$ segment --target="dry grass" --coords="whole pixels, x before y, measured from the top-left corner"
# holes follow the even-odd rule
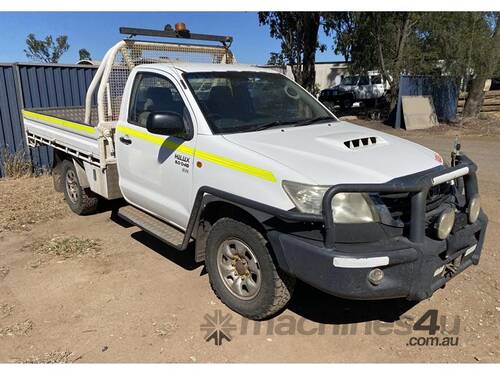
[[[28,319],[24,321],[12,324],[12,325],[1,328],[0,329],[0,337],[9,336],[28,336],[30,335],[33,328],[33,322]]]
[[[9,272],[9,268],[8,267],[4,265],[0,265],[0,280],[2,280],[6,277]]]
[[[463,130],[465,134],[474,134],[486,136],[493,136],[500,137],[500,113],[481,113],[478,118],[466,119],[461,121],[460,125]]]
[[[1,318],[5,318],[11,315],[13,311],[15,306],[7,303],[2,303],[4,304],[0,304],[0,316]]]
[[[0,152],[0,161],[3,172],[5,177],[15,179],[22,177],[30,176],[32,173],[32,164],[30,159],[26,155],[25,149],[19,150],[15,153],[11,153],[8,149],[4,147]]]
[[[174,320],[172,321],[163,323],[159,323],[159,324],[155,322],[153,323],[153,327],[155,327],[154,332],[154,334],[160,337],[166,338],[171,336],[179,327],[177,322],[178,321]]]
[[[60,257],[65,258],[69,258],[87,256],[96,256],[100,250],[101,240],[81,238],[73,236],[67,237],[56,237],[49,239],[41,240],[37,241],[31,245],[33,251],[35,255]]]
[[[12,180],[6,179],[0,180],[0,233],[4,231],[25,231],[31,229],[31,225],[48,221],[54,219],[61,218],[69,214],[69,210],[64,200],[63,194],[55,192],[51,176],[45,175],[38,177],[29,177]]]
[[[88,257],[95,257],[100,253],[101,247],[101,241],[97,239],[93,239],[81,238],[73,236],[58,236],[51,238],[39,239],[28,245],[24,246],[23,250],[27,250],[32,251],[36,258],[28,265],[32,268],[36,268],[45,263],[55,258],[64,259]]]
[[[17,361],[18,363],[37,364],[44,364],[65,363],[70,363],[74,362],[79,359],[79,357],[75,357],[73,353],[69,351],[55,351],[53,352],[45,353],[40,356],[32,356],[24,360]]]

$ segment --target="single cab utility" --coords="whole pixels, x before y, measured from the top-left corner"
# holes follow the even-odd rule
[[[175,30],[121,29],[124,34],[196,39],[223,44],[219,45],[142,41],[129,37],[108,50],[89,88],[85,107],[24,109],[23,114],[28,145],[49,145],[55,149],[54,173],[57,188],[64,191],[66,201],[76,214],[92,214],[99,200],[123,198],[129,203],[118,210],[118,215],[182,252],[191,249],[197,262],[204,262],[214,291],[227,306],[250,319],[262,319],[277,313],[290,300],[297,278],[330,294],[353,299],[407,298],[414,301],[428,298],[454,276],[479,261],[488,220],[480,206],[475,164],[457,149],[448,165],[437,153],[407,140],[338,120],[327,108],[297,84],[275,71],[237,63],[229,48],[231,38],[191,33],[181,25]]]

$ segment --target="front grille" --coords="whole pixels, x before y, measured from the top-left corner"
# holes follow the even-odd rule
[[[411,199],[409,193],[393,193],[389,194],[379,194],[379,196],[382,201],[387,207],[393,219],[400,220],[405,224],[409,223],[411,216]],[[452,187],[448,182],[435,186],[430,189],[426,199],[426,213],[429,213],[439,208],[442,204],[451,200],[452,196]]]

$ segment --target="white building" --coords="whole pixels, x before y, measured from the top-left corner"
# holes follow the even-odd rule
[[[348,75],[348,64],[345,62],[318,62],[315,64],[316,78],[316,83],[320,90],[338,85],[344,76]],[[281,67],[273,66],[263,66],[286,74],[289,78],[293,79],[293,75],[290,66],[287,66],[286,73]]]

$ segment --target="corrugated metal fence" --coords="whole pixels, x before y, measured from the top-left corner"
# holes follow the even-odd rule
[[[432,96],[434,106],[438,120],[444,122],[454,121],[456,118],[459,92],[458,87],[453,79],[446,77],[437,78],[428,76],[413,76],[401,75],[400,79],[399,94],[395,125],[396,129],[401,127],[402,120],[402,96]]]
[[[52,150],[45,146],[30,150],[27,149],[24,137],[21,113],[21,108],[84,106],[86,91],[96,71],[96,66],[82,65],[41,64],[18,63],[20,64],[0,64],[0,149],[7,148],[9,152],[13,153],[24,149],[31,158],[34,168],[39,169],[50,166],[52,159]],[[0,178],[4,175],[0,164]]]

